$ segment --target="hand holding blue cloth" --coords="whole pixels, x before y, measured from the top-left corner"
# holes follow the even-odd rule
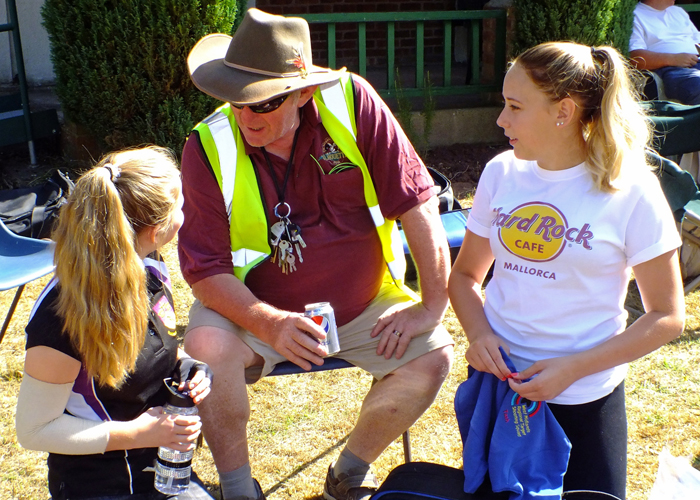
[[[502,381],[492,374],[469,369],[469,378],[458,387],[455,396],[455,410],[463,443],[463,456],[465,477],[464,492],[474,493],[484,481],[487,471],[494,492],[511,491],[510,500],[532,499],[545,500],[560,500],[563,488],[563,477],[567,469],[571,444],[545,402],[532,402],[521,397],[509,387],[508,381]],[[518,371],[501,347],[501,354],[511,372]]]

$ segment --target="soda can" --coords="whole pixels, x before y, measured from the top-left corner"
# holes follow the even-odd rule
[[[326,334],[326,340],[319,343],[327,348],[328,356],[336,355],[340,350],[339,340],[338,335],[335,317],[333,309],[328,302],[321,302],[312,304],[305,305],[305,316],[311,319],[323,329]]]

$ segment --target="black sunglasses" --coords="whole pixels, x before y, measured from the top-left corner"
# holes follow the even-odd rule
[[[270,100],[266,102],[260,104],[252,105],[247,105],[250,110],[255,113],[262,114],[269,113],[279,108],[291,94],[291,93]],[[232,106],[238,109],[243,109],[246,105],[239,105],[231,103]]]

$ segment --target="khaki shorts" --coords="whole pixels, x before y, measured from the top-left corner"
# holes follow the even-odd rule
[[[418,301],[417,296],[407,288],[400,288],[391,282],[383,285],[376,297],[362,313],[350,322],[338,328],[338,332],[341,351],[337,356],[369,372],[378,380],[405,364],[429,352],[454,343],[450,335],[442,325],[413,338],[403,356],[399,360],[394,357],[387,360],[383,356],[377,355],[376,350],[381,336],[372,338],[370,334],[378,319],[385,311],[395,304]],[[216,327],[234,333],[256,353],[264,359],[264,365],[246,368],[246,383],[251,384],[270,373],[275,365],[287,359],[251,333],[214,311],[205,308],[197,299],[190,309],[189,322],[186,331],[202,326]]]

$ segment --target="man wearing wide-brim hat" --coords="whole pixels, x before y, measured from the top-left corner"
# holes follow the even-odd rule
[[[329,301],[337,322],[340,357],[366,370],[379,380],[366,395],[356,426],[336,462],[330,466],[324,489],[325,499],[367,499],[379,484],[369,465],[430,406],[451,366],[453,341],[440,323],[447,306],[447,282],[450,261],[432,178],[384,102],[361,77],[313,65],[308,24],[303,19],[275,16],[250,8],[233,38],[218,33],[201,39],[187,58],[192,80],[200,90],[227,103],[196,126],[184,148],[182,161],[185,221],[178,238],[182,272],[197,299],[191,309],[184,347],[192,356],[208,363],[216,375],[211,395],[200,407],[204,433],[212,452],[225,500],[265,498],[248,464],[246,426],[250,411],[245,386],[268,374],[276,364],[288,359],[306,370],[323,363],[323,358],[337,346],[323,344],[329,326],[304,316],[305,305]],[[395,220],[400,219],[418,269],[422,299],[403,286],[405,263]]]

